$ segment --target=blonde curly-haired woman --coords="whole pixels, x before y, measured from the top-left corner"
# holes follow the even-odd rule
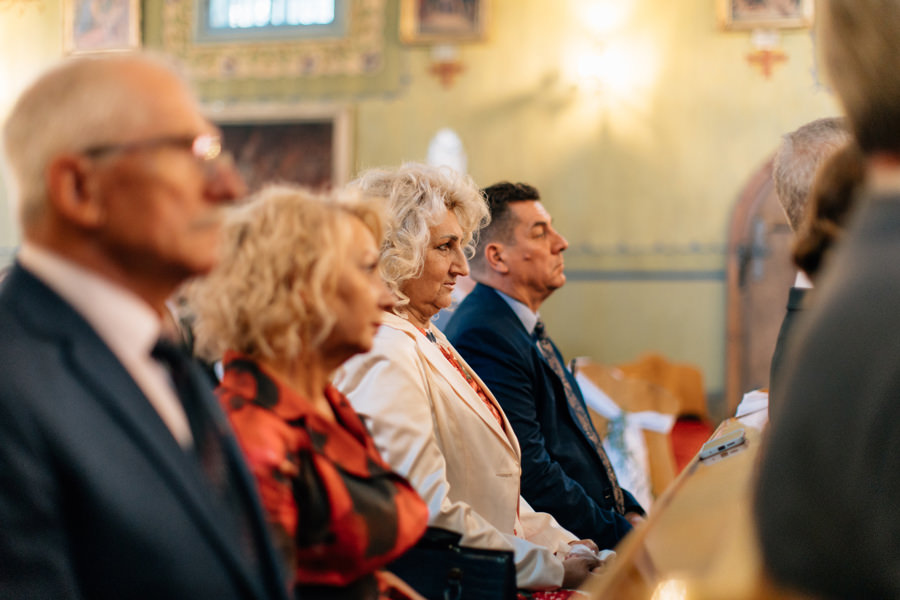
[[[257,480],[261,496],[298,598],[356,599],[418,597],[408,586],[380,568],[415,544],[426,528],[427,509],[414,490],[383,461],[366,429],[342,394],[329,383],[330,374],[352,355],[370,350],[384,310],[394,303],[380,276],[378,250],[382,235],[382,215],[372,202],[344,201],[317,196],[299,187],[267,187],[248,204],[237,209],[226,222],[224,252],[220,265],[187,293],[194,313],[197,352],[210,360],[223,355],[224,375],[218,393]]]

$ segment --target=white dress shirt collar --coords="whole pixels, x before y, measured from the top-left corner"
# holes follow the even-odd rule
[[[186,415],[173,387],[168,371],[149,355],[161,332],[160,318],[150,306],[131,292],[49,250],[24,242],[18,254],[19,263],[64,299],[84,318],[123,365],[145,395],[180,445],[187,447],[193,443]]]
[[[18,253],[18,261],[63,298],[79,312],[116,355],[149,354],[160,333],[160,320],[154,311],[138,297],[92,272],[50,251],[25,242]]]
[[[810,289],[813,287],[813,283],[805,272],[801,270],[799,270],[795,279],[794,286],[796,288]]]
[[[535,327],[539,319],[539,313],[533,311],[523,303],[515,299],[499,290],[492,288],[507,303],[517,316],[525,328],[529,335],[532,335]]]

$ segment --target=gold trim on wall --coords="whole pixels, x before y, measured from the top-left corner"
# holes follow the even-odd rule
[[[328,38],[296,41],[267,41],[215,43],[211,42],[197,43],[195,39],[195,19],[194,0],[166,0],[163,5],[161,50],[179,58],[190,67],[192,77],[199,81],[208,80],[248,79],[267,80],[287,78],[345,75],[366,75],[378,72],[383,67],[385,8],[385,0],[350,0],[347,36],[337,39]]]
[[[22,16],[28,8],[33,6],[38,8],[43,13],[45,6],[42,0],[0,0],[0,13],[5,11],[14,12],[18,16]]]

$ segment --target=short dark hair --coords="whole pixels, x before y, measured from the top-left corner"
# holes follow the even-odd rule
[[[480,231],[476,247],[475,254],[469,262],[472,267],[479,269],[483,267],[484,255],[484,249],[490,243],[497,241],[508,243],[512,242],[512,231],[515,225],[514,217],[509,209],[511,203],[526,201],[540,201],[540,195],[537,189],[525,183],[513,183],[505,181],[488,186],[482,190],[490,212],[491,220],[489,225]]]

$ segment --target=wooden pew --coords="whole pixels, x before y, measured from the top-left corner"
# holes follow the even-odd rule
[[[604,572],[592,578],[581,590],[594,599],[613,599],[682,600],[691,599],[726,600],[799,599],[803,597],[778,588],[764,575],[751,512],[752,488],[761,438],[759,430],[732,418],[722,422],[712,437],[717,437],[740,427],[745,428],[746,442],[724,454],[702,461],[695,457],[656,504],[648,520],[628,536],[617,549],[619,555]]]

